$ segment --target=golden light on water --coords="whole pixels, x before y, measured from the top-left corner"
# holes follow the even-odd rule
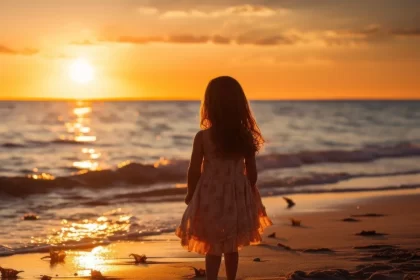
[[[91,154],[90,157],[92,159],[99,159],[101,155],[101,153],[93,153],[95,154]]]
[[[118,166],[118,168],[122,168],[130,164],[132,162],[128,160],[126,161],[124,161],[120,163],[116,166]]]
[[[91,107],[77,107],[73,109],[73,113],[78,116],[82,116],[88,114],[89,112],[90,114],[92,110]]]
[[[72,116],[73,116],[72,120],[65,123],[66,130],[68,135],[64,136],[60,136],[61,141],[67,141],[79,143],[89,145],[97,141],[97,137],[94,132],[90,126],[92,110],[92,108],[89,102],[79,101],[75,103],[75,107],[71,109]],[[101,158],[102,154],[95,149],[91,147],[83,147],[81,150],[81,156],[84,157],[72,162],[72,167],[76,168],[76,169],[93,171],[100,170],[100,165],[98,160]]]
[[[157,168],[160,166],[165,166],[169,164],[170,162],[169,160],[162,157],[158,160],[158,161],[154,163],[154,167]]]
[[[56,178],[52,175],[47,173],[40,173],[36,174],[32,174],[28,175],[28,179],[29,178],[36,180],[53,180]]]
[[[90,276],[91,270],[97,270],[103,272],[101,273],[106,273],[109,266],[105,265],[107,254],[109,254],[109,250],[105,247],[100,246],[95,248],[90,252],[78,252],[76,256],[75,256],[73,260],[75,265],[78,269],[79,276]]]
[[[80,127],[80,132],[83,133],[88,133],[92,130],[88,127]],[[96,141],[96,138],[95,139]]]
[[[83,148],[82,151],[85,154],[89,154],[89,157],[92,159],[96,159],[100,158],[101,154],[102,153],[96,152],[96,150],[92,148],[88,149],[90,148]]]
[[[128,232],[130,228],[130,221],[131,215],[121,214],[121,209],[116,209],[95,219],[85,219],[77,221],[71,221],[63,219],[59,228],[53,229],[51,234],[46,237],[46,239],[32,238],[31,243],[40,244],[46,243],[47,244],[64,244],[75,241],[84,242],[93,242],[96,240],[102,240],[109,236],[124,234]],[[113,217],[108,217],[109,214]]]
[[[67,132],[72,136],[61,136],[60,139],[65,140],[79,142],[96,142],[96,136],[91,134],[91,129],[89,125],[89,115],[92,111],[92,108],[89,106],[84,106],[83,103],[77,103],[77,107],[72,110],[72,111],[75,116],[75,120],[71,122],[68,122],[65,124]]]
[[[78,135],[74,137],[74,140],[77,142],[95,142],[96,140],[96,136],[88,135]]]
[[[80,169],[84,169],[91,170],[91,171],[98,170],[99,163],[97,162],[95,162],[88,160],[84,161],[77,161],[73,162],[73,167]]]

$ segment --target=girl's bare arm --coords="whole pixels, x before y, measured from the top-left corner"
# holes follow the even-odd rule
[[[246,174],[250,182],[251,186],[255,188],[256,187],[256,183],[258,178],[258,174],[256,166],[256,162],[255,155],[248,157],[245,160],[246,170]]]
[[[188,187],[187,195],[184,202],[188,205],[191,200],[195,191],[196,186],[201,176],[201,168],[204,154],[203,147],[202,134],[202,130],[196,134],[194,139],[193,148],[192,152],[191,159],[188,171],[187,187]]]

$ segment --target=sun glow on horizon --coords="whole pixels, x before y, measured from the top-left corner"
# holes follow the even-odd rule
[[[90,63],[86,59],[82,58],[78,58],[71,63],[69,67],[69,75],[72,80],[77,83],[82,84],[86,84],[90,82],[94,79],[94,69]]]

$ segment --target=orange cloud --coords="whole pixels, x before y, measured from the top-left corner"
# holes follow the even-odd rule
[[[89,40],[83,40],[79,41],[74,41],[69,44],[76,45],[87,46],[91,45],[95,45],[95,43]]]
[[[205,43],[209,42],[210,38],[207,36],[203,36],[185,35],[173,35],[175,36],[170,36],[167,41],[167,42],[174,43]]]
[[[211,36],[198,36],[187,34],[181,34],[177,35],[173,35],[164,37],[165,36],[143,36],[145,37],[139,36],[121,36],[115,40],[112,39],[104,41],[115,43],[124,43],[137,44],[158,43],[164,43],[187,44],[193,44],[213,42],[220,44],[224,41],[228,40],[227,38],[217,35],[213,37]]]
[[[265,6],[259,5],[253,5],[245,4],[247,5],[243,5],[230,7],[221,12],[222,15],[229,15],[234,14],[232,15],[251,16],[272,16],[276,14],[281,11],[281,12],[285,12],[285,10],[277,9],[273,9]]]
[[[213,43],[218,44],[229,44],[233,41],[230,38],[218,35],[214,35],[216,36],[213,36],[212,41]]]
[[[143,44],[157,42],[164,42],[164,38],[158,36],[144,37],[126,36],[121,36],[115,41],[113,42],[128,43],[139,44]]]
[[[155,15],[159,13],[159,10],[158,9],[154,7],[150,7],[144,6],[145,7],[141,7],[137,8],[137,12],[144,15]]]
[[[39,50],[31,48],[26,48],[22,50],[15,50],[3,45],[0,45],[0,54],[17,55],[23,55],[28,56],[37,54],[39,51]]]
[[[232,6],[227,8],[210,11],[200,10],[196,9],[186,10],[169,10],[161,13],[161,18],[175,18],[198,17],[215,18],[219,17],[234,16],[257,17],[268,17],[280,14],[285,14],[288,10],[280,8],[276,9],[261,5],[256,5],[246,4],[244,5]]]
[[[370,25],[361,29],[318,30],[314,31],[302,31],[293,29],[276,32],[272,32],[262,29],[245,32],[237,36],[229,36],[217,34],[213,35],[209,35],[203,34],[199,35],[187,34],[179,34],[148,36],[121,36],[116,38],[110,38],[100,41],[114,43],[145,44],[151,43],[184,44],[205,44],[210,43],[217,44],[230,45],[234,44],[239,45],[252,45],[264,47],[300,45],[316,46],[321,47],[337,47],[354,46],[373,43],[378,43],[391,40],[395,40],[401,37],[409,37],[420,36],[420,29],[394,30],[385,29],[378,25]],[[96,44],[89,40],[71,42],[71,44],[82,45],[91,45]]]
[[[295,36],[281,35],[275,35],[255,38],[251,36],[242,35],[235,40],[237,44],[249,44],[261,46],[268,46],[285,45],[289,45],[296,44],[301,39]]]
[[[415,28],[417,29],[400,29],[392,30],[391,33],[396,36],[407,37],[413,37],[420,36],[420,28]]]

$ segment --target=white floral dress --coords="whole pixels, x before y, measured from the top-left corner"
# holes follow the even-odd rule
[[[201,254],[220,255],[224,253],[237,252],[241,247],[253,244],[258,244],[261,240],[261,235],[264,229],[273,224],[267,215],[258,190],[252,187],[245,173],[245,162],[244,158],[229,159],[217,157],[208,131],[203,131],[203,142],[204,156],[202,173],[192,198],[182,218],[181,224],[176,231],[176,235],[181,239],[181,243],[187,250]]]

